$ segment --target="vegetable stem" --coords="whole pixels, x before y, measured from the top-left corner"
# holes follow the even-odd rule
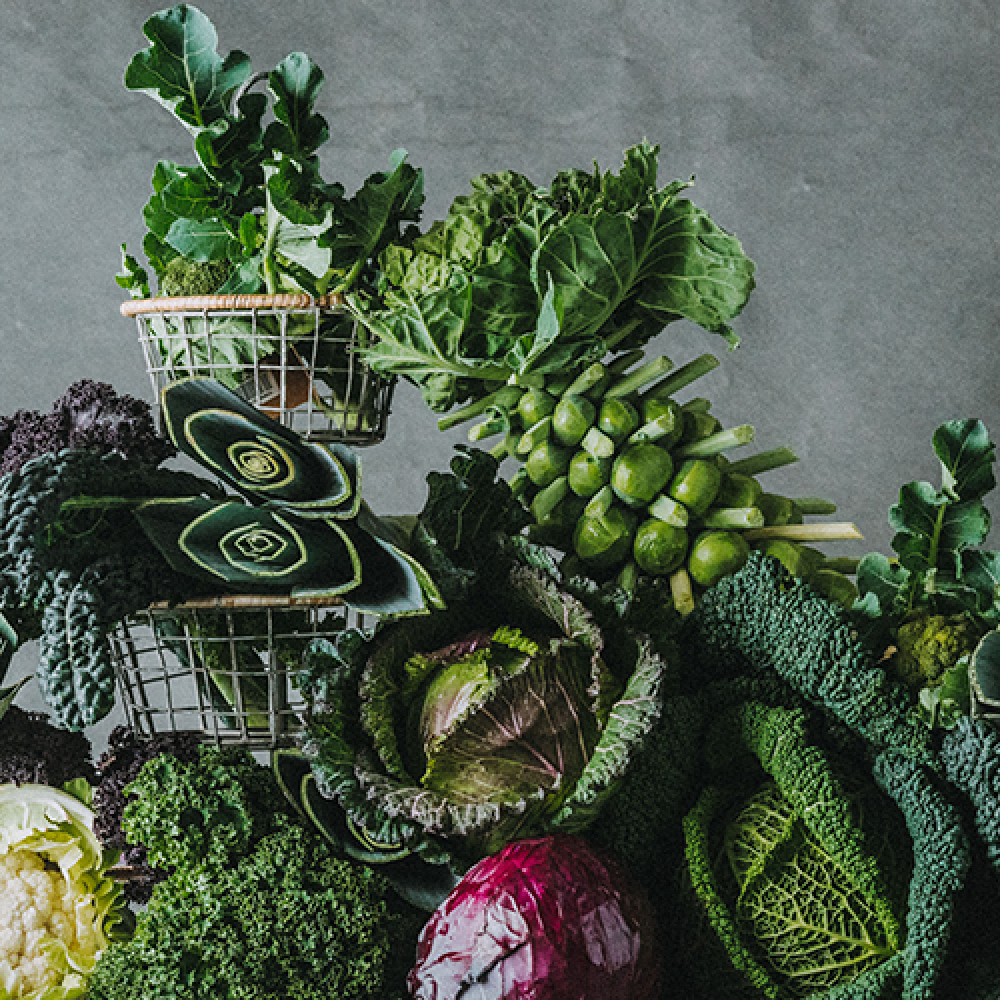
[[[851,557],[832,557],[823,561],[820,568],[829,569],[847,575],[852,575],[856,574],[860,559]]]
[[[547,416],[538,421],[525,431],[519,440],[516,451],[520,455],[528,455],[539,444],[547,440],[551,432],[552,422],[551,417]]]
[[[736,508],[718,508],[708,511],[704,517],[704,523],[706,527],[720,529],[745,529],[762,528],[765,524],[764,514],[756,507],[740,507]]]
[[[798,456],[789,448],[785,446],[756,454],[731,463],[725,468],[728,473],[737,473],[754,476],[798,461]]]
[[[620,398],[638,391],[671,370],[673,365],[669,358],[662,356],[651,361],[625,376],[618,382],[610,387],[605,394],[605,398]]]
[[[513,386],[504,386],[464,407],[438,419],[438,428],[442,431],[448,430],[459,424],[482,415],[492,406],[497,406],[512,410],[516,407],[522,393],[521,387]]]
[[[678,457],[685,458],[711,457],[718,454],[727,449],[744,445],[754,441],[754,429],[752,425],[746,424],[719,431],[706,437],[683,446],[677,451]],[[728,471],[733,472],[733,467],[729,466]]]
[[[686,527],[688,523],[688,512],[686,507],[682,504],[665,494],[660,494],[647,509],[650,515],[676,527]]]
[[[605,366],[598,361],[588,367],[562,391],[561,396],[583,395],[597,384],[606,374]]]
[[[830,515],[836,512],[838,506],[834,503],[820,498],[810,497],[794,498],[792,501],[797,509],[804,515]]]
[[[562,475],[539,492],[531,503],[531,512],[537,522],[541,522],[550,515],[559,503],[565,498],[569,491],[568,478]]]
[[[602,432],[596,426],[592,426],[587,432],[581,442],[581,447],[589,453],[596,459],[611,458],[615,452],[615,445],[612,439]]]
[[[669,579],[671,592],[675,609],[684,617],[695,610],[695,602],[692,583],[686,568],[682,567],[670,575]]]
[[[671,396],[680,389],[718,367],[719,363],[718,359],[710,354],[704,354],[678,369],[642,394],[643,399],[655,396]]]
[[[821,523],[762,527],[749,530],[742,535],[747,542],[772,538],[782,538],[795,541],[820,541],[862,539],[863,535],[853,523],[840,522],[842,523]]]

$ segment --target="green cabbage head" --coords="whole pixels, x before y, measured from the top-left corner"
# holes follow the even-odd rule
[[[465,601],[428,616],[394,622],[367,641],[347,637],[337,647],[318,639],[308,657],[307,683],[318,703],[305,745],[320,791],[345,809],[349,823],[366,843],[420,851],[429,861],[437,853],[470,861],[494,852],[515,838],[558,831],[577,832],[593,820],[659,713],[665,664],[644,637],[621,632],[610,642],[580,598],[565,591],[545,570],[514,561]]]

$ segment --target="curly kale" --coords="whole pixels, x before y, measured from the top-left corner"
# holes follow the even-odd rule
[[[47,414],[23,409],[8,417],[0,417],[0,476],[19,470],[27,462],[40,455],[68,448],[84,449],[100,455],[113,453],[154,467],[177,453],[170,441],[158,433],[148,403],[127,395],[119,395],[110,384],[84,379],[72,384]]]
[[[200,733],[179,731],[156,734],[148,739],[138,738],[133,730],[120,725],[110,733],[107,750],[96,763],[99,775],[94,792],[93,810],[95,814],[94,831],[106,849],[119,850],[121,863],[132,869],[129,880],[124,883],[124,895],[131,902],[143,904],[149,901],[154,884],[166,878],[167,872],[149,865],[145,847],[140,844],[128,844],[122,827],[123,815],[129,797],[124,788],[136,779],[144,763],[165,753],[187,763],[197,760]]]
[[[12,705],[0,719],[0,783],[38,783],[58,787],[75,778],[83,778],[93,785],[98,777],[91,758],[91,743],[83,733],[66,731],[52,726],[47,715],[43,713],[26,711]]]
[[[187,764],[165,755],[148,762],[128,791],[136,796],[126,809],[125,827],[130,839],[144,838],[154,860],[179,866],[156,889],[131,941],[113,946],[101,956],[89,985],[89,1000],[136,1000],[154,995],[161,1000],[207,1000],[222,996],[235,1000],[327,1000],[331,997],[378,1000],[401,997],[423,918],[394,898],[385,880],[370,867],[338,858],[320,835],[305,827],[294,817],[271,773],[244,750],[201,747],[197,761]]]
[[[893,746],[927,757],[930,753],[928,730],[913,718],[914,695],[878,665],[876,654],[860,640],[848,613],[801,582],[796,581],[777,560],[752,551],[744,567],[706,592],[695,612],[688,619],[686,638],[704,676],[735,676],[773,671],[811,702],[820,705],[877,747]]]

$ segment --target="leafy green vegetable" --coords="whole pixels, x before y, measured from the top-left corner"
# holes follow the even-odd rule
[[[137,795],[127,808],[125,825],[130,838],[145,841],[151,857],[178,868],[157,887],[130,943],[109,948],[96,967],[88,995],[96,1000],[131,1000],[152,995],[174,1000],[224,996],[263,1000],[283,998],[393,998],[401,995],[421,918],[392,898],[386,882],[369,868],[340,858],[316,833],[298,821],[271,774],[245,750],[202,748],[197,763],[183,764],[165,755],[148,762],[129,789]]]
[[[153,173],[153,193],[143,212],[148,231],[142,246],[164,292],[170,262],[180,256],[194,263],[227,262],[231,274],[217,291],[232,293],[303,291],[316,296],[374,281],[377,254],[394,242],[409,243],[415,233],[404,236],[402,228],[418,220],[423,195],[421,173],[405,163],[405,152],[393,152],[388,173],[374,173],[352,199],[345,199],[343,186],[322,181],[317,152],[330,136],[327,122],[314,109],[325,76],[303,52],[291,53],[266,75],[270,98],[247,89],[256,82],[248,55],[237,51],[221,57],[214,25],[200,10],[182,3],[151,16],[143,27],[151,45],[134,57],[125,71],[125,87],[148,94],[179,120],[191,136],[198,163],[191,167],[160,160]],[[127,255],[119,285],[139,294],[148,294],[148,281],[138,263]],[[263,121],[269,105],[274,117],[265,127]]]
[[[484,175],[472,181],[473,195],[456,198],[447,215],[409,247],[393,247],[382,255],[384,309],[371,312],[363,300],[353,299],[353,308],[378,338],[363,354],[377,371],[407,376],[420,385],[428,405],[442,412],[463,399],[480,398],[509,377],[577,370],[613,351],[639,347],[668,322],[685,317],[737,343],[727,322],[741,310],[753,285],[753,268],[737,241],[679,195],[690,183],[678,181],[656,189],[656,146],[644,143],[627,150],[620,174],[567,171],[543,189],[514,172]]]

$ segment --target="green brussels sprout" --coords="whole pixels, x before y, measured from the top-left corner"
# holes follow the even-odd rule
[[[672,478],[667,492],[669,496],[683,504],[695,515],[701,515],[710,507],[718,493],[721,484],[722,474],[716,463],[708,459],[685,459]]]
[[[653,396],[643,400],[642,409],[642,415],[643,423],[650,423],[670,414],[674,427],[665,435],[657,441],[661,446],[669,449],[679,442],[684,429],[684,414],[679,405],[673,399]]]
[[[596,420],[596,410],[594,404],[583,396],[572,395],[563,397],[556,406],[552,415],[552,430],[558,442],[567,447],[576,447]]]
[[[561,447],[549,439],[542,442],[532,449],[526,461],[525,467],[531,480],[536,486],[545,487],[567,472],[573,452],[569,449]]]
[[[527,389],[520,398],[517,409],[525,428],[531,427],[544,418],[552,415],[557,403],[556,398],[550,393],[542,389]]]
[[[629,447],[614,460],[611,476],[611,485],[616,495],[625,503],[631,506],[648,506],[669,481],[673,472],[673,462],[668,451],[651,442],[644,442]]]
[[[612,464],[610,459],[596,457],[582,448],[572,456],[569,464],[568,473],[569,488],[580,497],[590,497],[597,493],[609,480]]]
[[[715,506],[726,508],[742,508],[757,507],[763,493],[762,489],[758,481],[752,477],[741,473],[724,473],[719,491],[714,501]]]
[[[645,572],[655,575],[665,575],[671,573],[683,563],[688,546],[688,536],[685,529],[656,518],[651,518],[638,527],[633,544],[633,555],[639,568]]]
[[[577,522],[573,537],[573,546],[575,553],[593,569],[614,569],[627,559],[631,551],[637,522],[637,518],[632,512],[614,504],[601,516],[582,516]]]
[[[607,398],[602,402],[597,421],[597,426],[600,431],[617,443],[621,443],[639,427],[639,416],[634,406],[625,399],[617,398]]]
[[[708,531],[697,537],[688,554],[687,569],[693,581],[705,587],[712,586],[724,577],[737,572],[745,563],[749,554],[749,546],[743,537],[737,533],[725,531]]]

